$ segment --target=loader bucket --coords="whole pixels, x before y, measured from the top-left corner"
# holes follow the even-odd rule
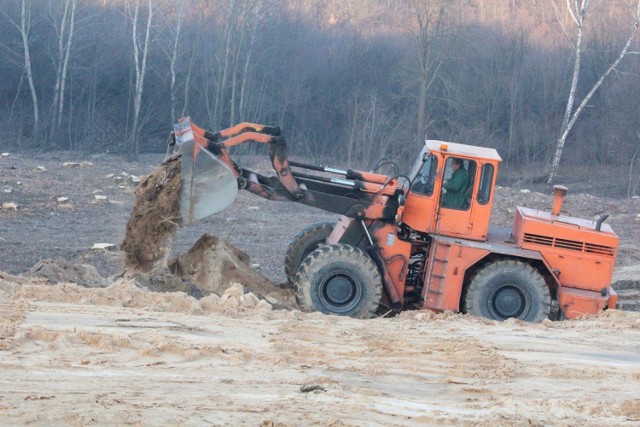
[[[182,148],[180,211],[184,225],[199,221],[224,209],[232,203],[238,191],[237,182],[233,172],[212,153],[201,146],[196,146],[196,141],[192,138],[183,142]]]

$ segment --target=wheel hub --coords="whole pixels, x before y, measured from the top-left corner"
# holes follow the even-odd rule
[[[346,277],[340,276],[331,279],[327,284],[326,292],[328,297],[333,301],[337,303],[344,303],[349,300],[352,294],[352,284]]]
[[[319,287],[319,298],[323,305],[331,311],[336,313],[347,312],[353,309],[359,302],[362,297],[362,287],[358,280],[346,271],[335,272],[324,279]]]
[[[525,311],[527,304],[526,298],[522,291],[514,286],[506,285],[496,290],[490,300],[491,307],[490,308],[498,317],[504,319],[513,317],[518,318]]]

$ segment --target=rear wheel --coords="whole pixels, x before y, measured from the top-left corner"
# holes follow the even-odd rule
[[[312,252],[324,243],[335,227],[336,222],[319,222],[306,227],[291,240],[285,256],[285,273],[290,283],[294,282],[297,271],[302,261]]]
[[[512,260],[495,261],[484,267],[472,278],[465,295],[463,303],[464,311],[470,314],[496,320],[504,320],[508,318],[514,318],[531,322],[539,322],[549,317],[551,302],[549,289],[544,279],[537,270],[523,262]]]
[[[296,299],[303,311],[319,311],[323,313],[349,316],[357,318],[367,318],[374,317],[382,295],[382,287],[381,278],[376,266],[369,256],[359,249],[346,244],[334,244],[320,247],[305,258],[300,266],[296,276]]]

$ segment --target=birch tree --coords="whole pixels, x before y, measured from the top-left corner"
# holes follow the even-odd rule
[[[21,43],[20,51],[15,51],[0,41],[0,45],[10,52],[14,57],[19,59],[19,63],[23,70],[26,76],[30,91],[33,108],[33,130],[32,134],[33,138],[37,138],[40,133],[40,120],[39,105],[37,93],[32,70],[32,63],[30,46],[31,42],[31,22],[32,0],[21,0],[18,4],[20,11],[19,18],[15,19],[3,10],[2,13],[11,25],[19,32]]]
[[[246,4],[246,10],[245,8],[240,45],[236,51],[234,72],[232,82],[231,105],[231,116],[230,123],[234,124],[238,116],[241,122],[247,120],[245,108],[246,104],[247,87],[248,83],[252,59],[261,12],[261,3],[257,1]],[[239,71],[241,63],[240,57],[242,52],[245,56],[242,71]],[[246,41],[247,33],[248,31],[248,41]]]
[[[139,35],[140,6],[141,0],[135,0],[134,10],[132,18],[132,36],[135,72],[134,79],[134,86],[133,113],[132,124],[127,144],[129,156],[132,160],[137,160],[139,152],[140,124],[140,115],[148,55],[150,46],[150,41],[151,25],[153,17],[153,0],[147,0],[147,17],[146,24],[144,28],[143,41],[140,40]]]
[[[61,4],[60,0],[50,0],[49,4],[51,13],[51,19],[57,38],[57,56],[55,62],[56,79],[54,89],[51,117],[50,139],[56,133],[61,124],[64,110],[65,91],[70,54],[73,41],[77,0],[66,0]],[[57,9],[62,5],[62,11],[60,17],[56,16]]]
[[[169,60],[170,82],[169,87],[171,102],[171,117],[172,123],[176,122],[177,95],[178,87],[177,81],[178,65],[180,58],[180,43],[181,33],[184,16],[184,0],[174,0],[168,4],[171,9],[168,14],[167,21],[168,34],[165,39],[165,43],[161,44],[161,48]]]
[[[630,200],[633,197],[637,196],[637,190],[640,183],[640,173],[634,174],[634,165],[637,157],[640,152],[640,130],[637,130],[636,133],[638,137],[637,146],[631,158],[629,166],[629,179],[627,191],[627,196]]]
[[[590,0],[566,0],[566,7],[575,28],[575,38],[573,39],[565,32],[572,45],[575,58],[570,89],[564,114],[560,134],[556,142],[554,155],[548,170],[547,184],[553,183],[557,176],[564,147],[569,134],[586,105],[607,78],[616,68],[629,52],[629,48],[636,35],[640,21],[640,0],[637,0],[633,16],[634,18],[630,33],[616,60],[612,63],[608,67],[585,96],[574,112],[574,106],[580,72],[581,58],[583,51],[583,40],[587,14],[590,6]]]

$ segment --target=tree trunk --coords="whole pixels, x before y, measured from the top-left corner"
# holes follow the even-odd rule
[[[152,0],[148,0],[148,13],[145,34],[144,43],[142,47],[138,47],[137,28],[138,18],[140,6],[140,0],[136,0],[135,10],[133,20],[133,29],[132,33],[134,50],[135,80],[134,89],[134,100],[132,124],[129,140],[129,158],[133,160],[137,160],[139,155],[140,117],[141,104],[143,91],[149,45],[149,41],[153,10]]]
[[[71,0],[71,12],[69,26],[69,32],[67,40],[62,72],[59,102],[57,127],[60,127],[64,111],[65,90],[67,77],[70,54],[73,40],[75,23],[76,0]]]
[[[176,106],[177,102],[176,83],[176,66],[178,55],[179,44],[183,15],[183,2],[180,0],[178,14],[178,21],[177,21],[170,65],[171,80],[170,85],[171,109],[171,117],[172,123],[176,123]]]
[[[258,17],[260,16],[261,8],[259,3],[255,14],[255,18],[252,24],[251,34],[243,71],[239,103],[239,117],[241,122],[247,121],[246,102],[245,95],[246,97],[246,90],[251,61],[258,25]]]
[[[65,88],[66,84],[68,66],[71,48],[73,41],[76,5],[76,0],[65,0],[62,16],[59,28],[56,28],[58,40],[58,52],[56,67],[56,80],[53,97],[51,116],[51,123],[49,131],[49,139],[51,140],[61,125],[64,109]]]
[[[580,68],[582,49],[582,38],[585,19],[589,4],[589,0],[583,0],[579,10],[573,11],[570,4],[568,2],[568,8],[577,27],[577,31],[576,42],[574,48],[575,59],[570,90],[563,118],[561,129],[560,136],[556,142],[555,152],[550,167],[547,182],[547,184],[551,184],[555,179],[557,175],[562,154],[566,139],[570,130],[568,127],[573,109],[580,72]],[[577,9],[577,1],[575,6]]]
[[[618,65],[626,55],[631,44],[637,32],[640,21],[640,0],[638,0],[633,28],[624,46],[616,60],[605,71],[587,94],[573,114],[571,114],[575,97],[575,88],[579,74],[582,36],[582,30],[586,13],[589,5],[589,0],[583,0],[581,9],[575,12],[571,11],[572,17],[578,26],[578,32],[576,46],[576,61],[574,65],[574,73],[572,81],[572,85],[563,120],[563,125],[561,133],[556,143],[555,152],[549,170],[547,184],[552,184],[556,179],[564,146],[569,133],[589,101],[605,80]]]
[[[24,53],[24,68],[30,89],[33,106],[34,120],[32,136],[34,140],[38,138],[40,131],[39,104],[32,71],[29,42],[29,38],[31,22],[31,0],[21,0],[21,9],[20,32],[22,40]]]

